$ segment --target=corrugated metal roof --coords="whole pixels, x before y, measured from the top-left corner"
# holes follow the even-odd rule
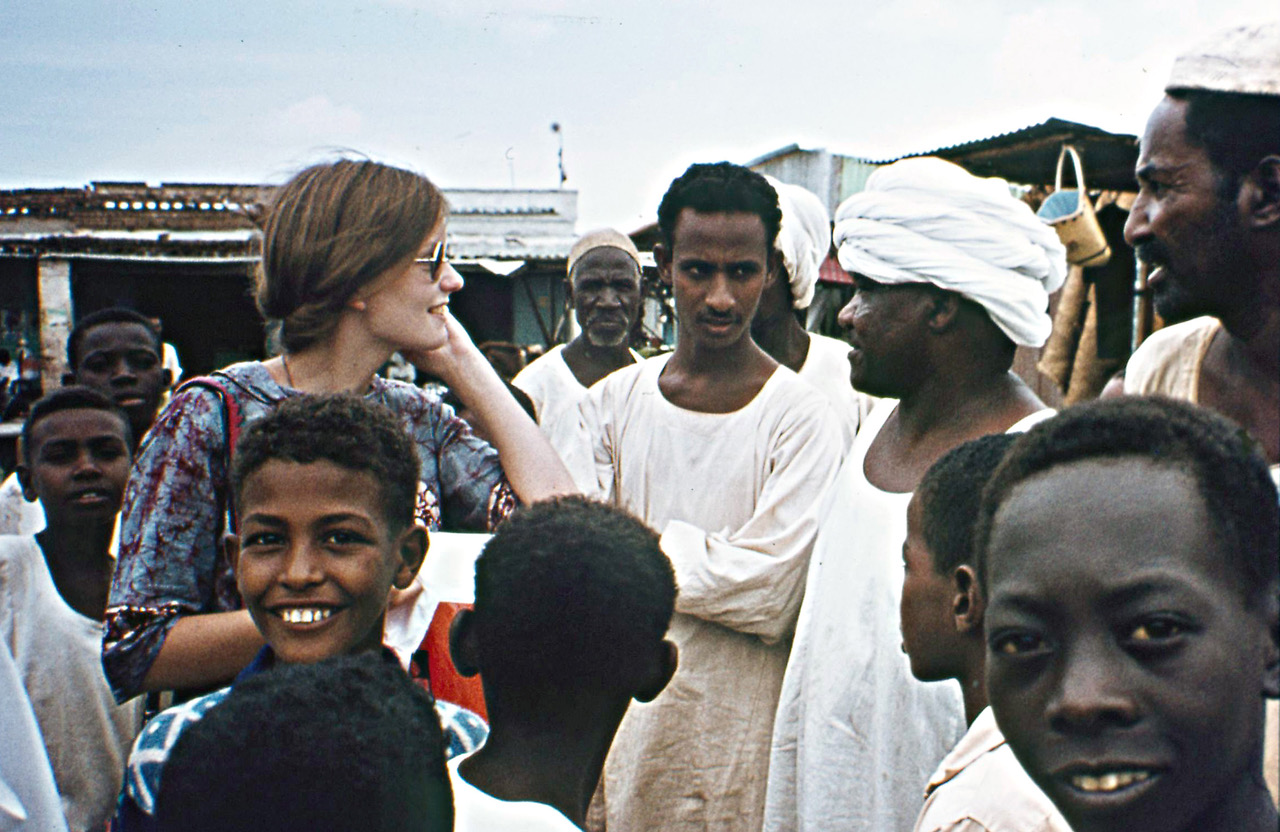
[[[69,230],[41,229],[7,230],[0,226],[0,252],[30,254],[73,254],[79,256],[127,256],[144,258],[203,257],[219,260],[235,256],[248,256],[255,260],[259,231],[236,229],[220,231],[118,230]],[[482,235],[450,233],[449,248],[455,258],[529,261],[566,259],[576,237],[563,235],[513,234]]]
[[[1068,143],[1076,147],[1082,155],[1087,185],[1092,189],[1135,191],[1137,187],[1134,171],[1138,154],[1138,137],[1130,134],[1116,134],[1092,126],[1056,118],[1051,118],[1038,124],[998,135],[924,152],[906,154],[880,163],[887,164],[900,159],[921,156],[936,156],[959,164],[976,175],[1001,177],[1018,184],[1052,186],[1061,145]],[[1064,176],[1068,184],[1074,181],[1074,173]]]

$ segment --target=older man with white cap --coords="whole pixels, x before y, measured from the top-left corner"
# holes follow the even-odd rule
[[[1163,99],[1151,114],[1142,139],[1137,171],[1140,188],[1124,232],[1140,258],[1154,268],[1149,280],[1158,313],[1173,324],[1155,333],[1133,354],[1126,368],[1124,392],[1131,395],[1161,394],[1198,403],[1237,421],[1261,444],[1275,480],[1280,484],[1280,22],[1240,26],[1217,33],[1176,59]],[[1269,699],[1265,775],[1273,797],[1280,797],[1280,709]]]
[[[628,236],[607,227],[584,234],[572,247],[566,266],[570,295],[581,333],[567,345],[558,345],[515,375],[512,384],[527,393],[534,405],[538,424],[559,453],[564,456],[570,443],[578,440],[576,408],[590,386],[611,373],[642,358],[628,345],[642,306],[642,279],[638,251]]]
[[[1280,22],[1228,29],[1176,59],[1164,98],[1152,113],[1143,136],[1137,170],[1140,189],[1124,231],[1141,259],[1154,268],[1149,280],[1157,311],[1169,322],[1181,322],[1153,334],[1132,357],[1126,370],[1125,393],[1163,394],[1200,403],[1242,424],[1261,444],[1274,473],[1280,460]]]
[[[902,650],[898,611],[904,572],[901,552],[911,494],[928,467],[949,449],[981,435],[1022,430],[1051,413],[1010,370],[1016,345],[1040,346],[1049,335],[1048,296],[1065,280],[1065,251],[1055,235],[999,179],[979,179],[947,161],[923,157],[881,168],[837,210],[835,237],[840,263],[854,278],[858,291],[839,317],[850,331],[852,380],[857,389],[886,398],[867,416],[825,502],[774,730],[766,808],[765,830],[911,830],[931,771],[966,731],[961,693],[953,681],[928,684],[914,680]]]
[[[782,218],[775,247],[779,254],[786,279],[772,282],[763,291],[751,328],[751,334],[756,343],[776,361],[792,370],[827,396],[840,420],[847,450],[863,418],[869,411],[875,399],[853,389],[849,381],[848,344],[838,339],[806,331],[797,317],[798,312],[808,308],[813,299],[820,268],[831,247],[831,223],[827,208],[816,195],[804,188],[765,176],[778,195]]]

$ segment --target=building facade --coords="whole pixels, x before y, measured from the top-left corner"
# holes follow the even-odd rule
[[[230,362],[265,356],[265,328],[251,297],[260,248],[257,223],[275,188],[261,185],[95,182],[83,188],[0,190],[0,348],[38,363],[45,390],[55,386],[64,369],[66,336],[77,319],[98,309],[124,305],[161,320],[164,339],[177,347],[187,375],[204,373]],[[451,208],[449,242],[454,263],[467,284],[453,299],[452,308],[477,342],[499,341],[550,346],[567,332],[564,266],[575,236],[578,192],[570,190],[459,190],[444,191]]]

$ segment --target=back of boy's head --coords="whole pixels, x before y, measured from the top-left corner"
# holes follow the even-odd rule
[[[158,827],[166,832],[224,832],[247,829],[352,832],[442,831],[452,829],[453,813],[443,734],[432,700],[395,663],[369,653],[308,664],[282,665],[237,684],[225,700],[182,733],[166,762],[156,812]]]
[[[1017,436],[1013,434],[997,434],[981,437],[958,446],[939,458],[923,477],[915,493],[915,498],[920,502],[924,543],[932,556],[935,573],[949,577],[959,565],[975,565],[973,546],[974,527],[977,520],[982,491]]]
[[[80,409],[100,410],[111,414],[119,419],[123,426],[123,436],[128,447],[131,442],[131,433],[127,415],[110,399],[100,392],[88,387],[76,385],[60,388],[45,396],[32,405],[22,427],[21,438],[22,461],[29,466],[35,449],[30,444],[35,425],[43,419],[57,412]]]
[[[1183,472],[1195,482],[1228,565],[1237,576],[1250,604],[1258,602],[1266,591],[1274,591],[1280,573],[1277,552],[1280,547],[1280,509],[1277,492],[1257,442],[1241,428],[1201,406],[1161,397],[1127,397],[1090,403],[1068,409],[1034,427],[1015,442],[984,491],[975,538],[975,550],[980,562],[979,579],[985,582],[984,561],[997,511],[1018,484],[1053,467],[1085,460],[1139,458]],[[1132,495],[1134,501],[1145,499],[1141,493]]]
[[[354,472],[368,473],[379,485],[387,520],[392,529],[399,530],[413,523],[420,469],[416,446],[395,416],[385,407],[351,394],[291,397],[247,427],[236,445],[231,474],[232,487],[238,502],[246,480],[266,463],[275,460],[304,464],[325,461]]]
[[[161,340],[157,329],[147,317],[134,310],[122,307],[112,307],[91,313],[80,319],[71,330],[66,344],[67,366],[72,372],[76,372],[79,366],[81,344],[87,332],[98,326],[112,323],[135,324],[142,326],[153,338],[157,354],[161,352]]]
[[[767,247],[772,251],[782,219],[777,193],[763,176],[747,168],[727,162],[710,164],[693,164],[672,183],[663,198],[658,210],[658,223],[665,245],[669,248],[673,247],[676,226],[681,212],[687,207],[699,213],[750,213],[760,217],[764,227]]]
[[[520,509],[500,526],[476,562],[474,621],[477,654],[484,680],[514,689],[624,692],[642,683],[648,658],[659,650],[674,610],[676,590],[673,571],[654,532],[626,512],[579,496],[565,496]]]

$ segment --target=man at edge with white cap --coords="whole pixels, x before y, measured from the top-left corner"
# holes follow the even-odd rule
[[[1280,23],[1234,28],[1177,58],[1164,98],[1152,112],[1143,135],[1136,173],[1141,187],[1124,230],[1142,260],[1154,268],[1149,281],[1158,313],[1175,324],[1152,336],[1132,357],[1126,370],[1125,393],[1159,393],[1193,401],[1222,413],[1245,427],[1261,444],[1274,472],[1280,460]]]
[[[1260,443],[1274,478],[1280,485],[1280,25],[1279,21],[1224,30],[1176,59],[1162,102],[1152,112],[1143,135],[1137,169],[1140,190],[1125,228],[1126,239],[1153,271],[1148,280],[1158,313],[1173,324],[1150,336],[1128,361],[1123,391],[1138,395],[1161,394],[1201,404],[1239,423]],[[1273,798],[1280,796],[1280,711],[1275,700],[1269,700],[1264,771]]]

